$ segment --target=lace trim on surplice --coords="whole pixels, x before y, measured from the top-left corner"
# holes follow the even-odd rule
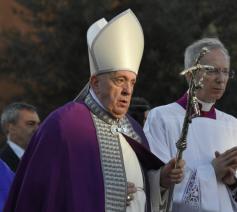
[[[200,190],[200,186],[197,177],[197,171],[194,171],[191,175],[188,182],[182,199],[185,205],[187,205],[192,208],[196,209],[200,209],[201,195]]]

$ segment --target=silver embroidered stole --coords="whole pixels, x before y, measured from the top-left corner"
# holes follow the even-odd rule
[[[130,137],[135,140],[140,142],[141,140],[137,133],[133,129],[127,117],[125,117],[118,121],[112,117],[97,104],[90,94],[88,94],[85,99],[85,104],[90,108],[95,126],[96,127],[97,137],[99,143],[101,163],[103,175],[105,195],[105,212],[126,212],[127,183],[122,151],[119,139],[119,133],[122,133]]]

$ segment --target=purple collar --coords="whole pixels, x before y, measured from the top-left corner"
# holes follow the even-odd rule
[[[202,111],[201,109],[201,116],[199,117],[204,117],[214,119],[216,119],[216,112],[214,106],[212,106],[210,110],[211,111]],[[176,101],[176,103],[177,103],[181,106],[186,110],[187,100],[187,92],[185,92],[185,93],[181,98]],[[203,105],[199,104],[200,109],[203,107],[201,106]]]

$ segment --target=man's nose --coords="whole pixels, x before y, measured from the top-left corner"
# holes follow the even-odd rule
[[[133,91],[133,86],[130,82],[126,82],[128,83],[125,83],[123,87],[123,92],[122,90],[123,94],[131,95]]]
[[[227,81],[228,77],[229,76],[225,76],[227,75],[221,71],[219,71],[216,77],[216,81],[219,83],[223,83],[223,82]]]
[[[34,132],[38,129],[39,125],[40,124],[35,124],[33,130]]]

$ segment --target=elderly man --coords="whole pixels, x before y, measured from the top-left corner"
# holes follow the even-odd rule
[[[3,147],[0,152],[0,158],[7,163],[8,166],[15,172],[20,161],[24,153],[33,134],[38,127],[40,121],[37,112],[36,108],[32,105],[25,103],[20,102],[16,102],[7,106],[3,111],[1,115],[1,126],[7,138],[6,144]]]
[[[34,136],[17,174],[4,212],[46,211],[55,212],[80,212],[129,211],[140,212],[151,211],[151,207],[156,211],[162,211],[166,204],[165,196],[161,195],[160,184],[164,187],[161,192],[167,195],[166,188],[181,181],[182,173],[183,161],[179,164],[181,168],[174,168],[174,159],[164,166],[160,174],[159,168],[164,164],[150,152],[143,132],[139,125],[131,118],[126,115],[130,102],[143,51],[144,41],[142,29],[136,17],[131,10],[127,10],[108,22],[104,19],[100,19],[89,28],[87,35],[91,75],[89,83],[74,102],[69,103],[52,113],[41,126]]]
[[[236,203],[234,197],[236,198],[236,186],[235,171],[237,167],[237,148],[235,147],[237,143],[236,139],[237,135],[237,120],[232,116],[220,111],[215,108],[216,101],[220,99],[224,93],[228,81],[231,76],[230,67],[230,58],[228,52],[222,43],[218,39],[212,38],[205,38],[194,43],[187,48],[185,54],[185,69],[189,68],[193,66],[203,47],[209,48],[209,52],[201,58],[200,64],[205,65],[214,66],[212,70],[205,72],[202,69],[197,76],[199,78],[203,77],[203,88],[198,90],[196,94],[201,111],[200,116],[193,119],[188,131],[187,144],[187,149],[183,152],[183,157],[186,162],[185,175],[184,179],[179,185],[175,186],[173,196],[173,211],[178,212],[195,211],[230,212],[237,211]],[[173,103],[163,106],[158,107],[150,111],[144,130],[153,153],[157,155],[164,162],[166,162],[176,155],[176,143],[180,136],[185,114],[187,102],[187,92],[180,99]],[[187,75],[187,80],[190,81],[190,75]]]

